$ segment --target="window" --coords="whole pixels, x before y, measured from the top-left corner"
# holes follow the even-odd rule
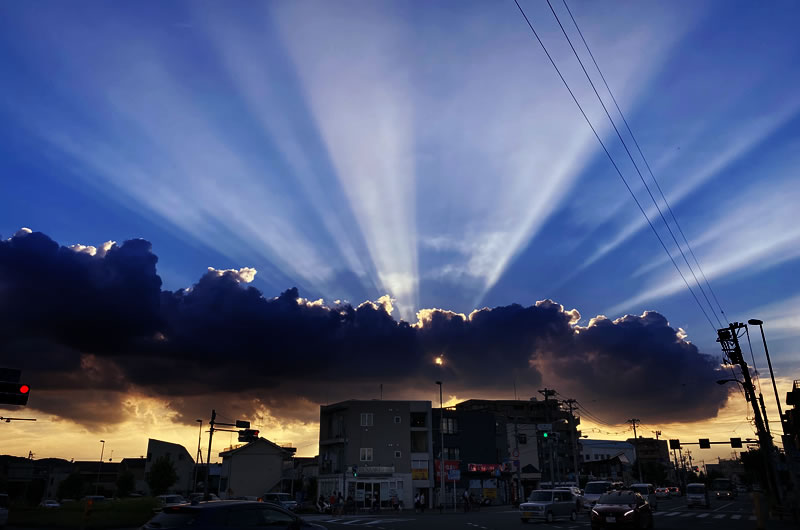
[[[411,431],[411,452],[428,452],[428,447],[427,443],[428,441],[428,431]]]
[[[442,425],[442,429],[444,434],[457,434],[457,420],[454,418],[443,418]]]
[[[449,448],[445,447],[444,452],[444,460],[460,460],[460,452],[459,448],[455,447],[455,448],[451,447]]]
[[[399,416],[394,416],[394,423],[397,424],[401,423],[401,417]]]
[[[414,469],[423,469],[427,470],[428,468],[428,461],[426,460],[412,460],[411,464],[411,468]]]
[[[360,425],[363,427],[369,427],[373,426],[374,422],[374,414],[372,413],[361,413],[360,418]]]
[[[411,427],[427,427],[427,414],[423,412],[420,413],[416,412],[411,412]]]
[[[527,434],[519,434],[519,444],[527,444]]]
[[[270,507],[264,507],[260,509],[262,517],[262,526],[273,526],[281,528],[289,528],[291,524],[295,521],[295,517],[291,515]]]
[[[397,458],[401,458],[401,451],[397,450],[399,451],[394,451],[394,457]]]
[[[373,461],[373,448],[360,448],[360,461],[365,462],[369,462]]]

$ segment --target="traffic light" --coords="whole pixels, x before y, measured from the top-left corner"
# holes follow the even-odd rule
[[[26,384],[6,382],[0,382],[0,404],[17,405],[26,405],[30,394],[30,387]]]
[[[742,448],[742,442],[741,438],[732,438],[734,437],[730,438],[730,444],[732,448]]]
[[[669,442],[669,448],[672,449],[681,449],[680,440],[678,439],[670,439]]]
[[[543,438],[548,438],[549,434],[547,431],[544,431],[542,434]]]
[[[702,449],[710,449],[710,440],[708,439],[699,439],[699,447]]]
[[[699,466],[694,466],[693,469],[694,472],[699,472]]]
[[[247,429],[243,429],[245,430],[239,431],[238,442],[253,442],[259,439],[259,430]]]
[[[352,465],[352,473],[353,477],[357,477],[358,475],[358,466],[354,465],[353,467]]]

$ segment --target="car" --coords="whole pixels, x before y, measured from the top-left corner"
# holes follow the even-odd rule
[[[654,486],[648,483],[637,483],[631,485],[629,489],[642,495],[647,501],[651,506],[653,511],[658,511],[658,502],[657,497]]]
[[[160,495],[156,497],[157,501],[161,507],[175,506],[176,505],[187,504],[188,502],[183,496],[174,494],[166,494],[164,495]]]
[[[9,498],[7,494],[0,494],[0,528],[4,527],[8,523],[9,507]]]
[[[272,502],[278,504],[291,511],[296,511],[298,508],[298,504],[296,500],[292,499],[291,495],[287,493],[266,493],[261,496],[261,500],[265,502]]]
[[[165,507],[149,521],[142,526],[141,530],[159,530],[201,528],[208,530],[260,527],[267,526],[274,529],[301,530],[324,530],[324,527],[307,521],[295,514],[276,504],[253,501],[217,501]]]
[[[556,518],[567,517],[574,522],[577,518],[577,513],[575,501],[571,492],[567,490],[537,490],[532,492],[526,502],[520,504],[520,512],[521,522],[526,523],[532,519],[542,519],[548,522],[552,522]]]
[[[591,511],[591,530],[596,530],[608,528],[653,528],[654,520],[652,508],[643,496],[633,491],[627,490],[618,490],[602,494]]]
[[[583,502],[585,508],[591,508],[601,496],[612,489],[612,481],[592,481],[587,483],[584,489]]]
[[[668,488],[664,487],[659,487],[661,488],[656,488],[655,492],[657,500],[658,499],[663,499],[668,498],[670,497],[670,493]]]
[[[699,505],[709,509],[710,505],[710,499],[708,491],[704,483],[688,483],[686,489],[686,494],[687,506],[691,508],[691,507]]]
[[[192,493],[189,498],[190,502],[199,502],[204,501],[205,493]],[[209,501],[217,501],[221,499],[217,495],[213,493],[209,493]]]
[[[583,509],[584,501],[583,496],[583,492],[578,487],[574,486],[560,486],[553,489],[558,490],[565,490],[571,493],[576,504],[576,509],[579,511]]]
[[[680,488],[675,486],[672,486],[668,488],[670,492],[670,496],[673,497],[678,497],[682,495]]]
[[[52,499],[48,499],[46,500],[42,500],[40,504],[39,505],[40,507],[49,508],[58,508],[62,505],[56,500]]]

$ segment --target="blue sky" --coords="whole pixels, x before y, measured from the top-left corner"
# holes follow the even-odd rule
[[[414,322],[417,309],[434,307],[467,313],[475,308],[551,298],[588,318],[658,310],[709,354],[718,352],[712,330],[653,235],[512,2],[457,2],[444,3],[342,2],[213,3],[4,3],[0,9],[0,173],[2,192],[0,232],[5,239],[25,225],[67,246],[141,237],[152,241],[166,289],[189,287],[211,266],[219,269],[255,267],[255,285],[270,297],[296,284],[304,297],[358,302],[390,293],[401,316]],[[792,378],[800,374],[794,343],[798,336],[800,232],[798,222],[800,138],[800,41],[795,30],[800,8],[795,2],[631,2],[614,4],[574,1],[569,4],[730,320],[764,319],[776,365]],[[544,1],[521,2],[642,204],[650,201]],[[553,3],[570,35],[578,38],[560,0]],[[671,249],[671,241],[651,203],[647,209]]]

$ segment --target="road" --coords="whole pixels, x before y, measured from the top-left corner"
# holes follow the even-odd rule
[[[337,517],[312,515],[306,518],[331,530],[344,530],[357,525],[378,530],[430,529],[441,530],[497,530],[526,528],[570,530],[581,530],[590,528],[588,513],[582,514],[576,522],[567,520],[550,523],[536,522],[525,524],[520,521],[519,512],[509,507],[494,507],[477,512],[440,514],[436,511],[420,514],[412,512],[397,514],[365,515]],[[711,508],[687,508],[684,497],[659,501],[659,508],[655,516],[655,528],[667,530],[713,530],[721,528],[735,530],[755,529],[757,525],[750,499],[742,497],[733,501],[712,501]],[[796,524],[786,521],[768,521],[767,528],[778,530],[797,528]]]

